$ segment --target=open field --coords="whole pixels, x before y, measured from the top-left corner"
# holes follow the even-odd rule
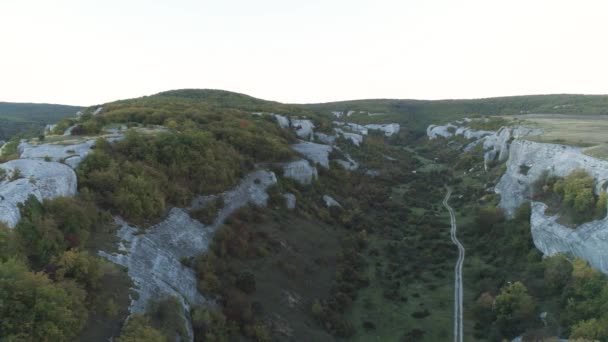
[[[526,126],[542,128],[545,132],[543,135],[529,138],[529,140],[541,142],[565,144],[583,147],[586,154],[599,158],[608,159],[608,136],[606,133],[608,129],[608,116],[604,115],[577,115],[555,114],[527,114],[529,115],[506,116],[504,117],[519,121]]]

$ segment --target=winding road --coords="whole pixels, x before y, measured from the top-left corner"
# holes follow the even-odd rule
[[[451,241],[458,247],[459,255],[455,267],[454,294],[454,342],[463,342],[463,301],[462,268],[465,255],[465,249],[458,239],[457,236],[457,228],[455,214],[448,202],[452,192],[451,188],[447,188],[447,192],[443,202],[444,207],[449,211],[451,224]]]

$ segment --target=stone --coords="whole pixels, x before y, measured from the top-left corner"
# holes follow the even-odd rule
[[[17,159],[5,163],[0,165],[1,169],[5,170],[7,175],[12,175],[17,169],[21,174],[22,178],[11,180],[10,176],[0,181],[0,220],[10,228],[15,227],[21,218],[20,211],[18,205],[25,202],[30,196],[34,196],[40,201],[59,197],[74,196],[77,191],[77,180],[76,175],[72,169],[65,165],[54,162],[47,162],[39,160]]]
[[[329,168],[329,154],[332,150],[332,147],[328,145],[320,144],[304,141],[300,141],[300,143],[291,146],[294,150],[302,155],[311,161],[315,164],[318,164],[325,168]]]
[[[448,138],[453,136],[455,134],[450,131],[454,130],[454,133],[457,128],[458,127],[454,125],[450,123],[451,124],[443,125],[430,125],[427,129],[427,137],[432,140],[437,138],[440,137]]]
[[[347,129],[355,133],[357,133],[363,135],[368,135],[368,128],[359,124],[342,122],[338,121],[333,121],[334,125]]]
[[[292,210],[295,209],[297,200],[295,195],[292,193],[287,193],[283,194],[283,198],[284,197],[286,202],[286,206],[288,210]]]
[[[314,129],[315,127],[312,121],[307,119],[297,119],[291,118],[291,126],[294,130],[297,136],[303,139],[307,139],[309,140],[314,138]]]
[[[295,161],[287,164],[283,166],[283,177],[290,178],[295,180],[301,184],[306,185],[310,184],[318,178],[318,173],[316,168],[310,164],[307,160],[302,159],[302,160]]]
[[[81,143],[71,145],[51,144],[32,145],[26,142],[22,142],[18,147],[18,151],[20,154],[20,158],[27,159],[49,159],[58,162],[64,162],[71,167],[75,169],[86,156],[91,152],[96,140],[88,140]]]
[[[396,123],[392,123],[390,124],[373,124],[365,125],[365,127],[369,130],[377,130],[383,132],[385,136],[391,136],[398,133],[400,130],[400,125]]]
[[[331,145],[333,145],[334,144],[336,140],[336,136],[334,135],[329,135],[324,133],[320,133],[316,132],[315,135],[316,140],[324,144]]]
[[[363,136],[359,134],[355,133],[344,132],[343,130],[339,128],[335,128],[336,133],[339,135],[343,136],[346,140],[351,142],[354,145],[358,147],[363,141]]]
[[[325,202],[326,207],[335,207],[333,206],[341,207],[340,203],[335,200],[335,199],[328,195],[324,195],[323,197],[323,201]]]

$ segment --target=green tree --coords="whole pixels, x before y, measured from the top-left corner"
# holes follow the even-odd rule
[[[149,321],[144,316],[135,314],[131,317],[122,329],[120,337],[117,340],[117,342],[167,342],[167,338],[159,331],[150,326]]]
[[[84,305],[86,294],[76,283],[70,281],[54,283],[44,274],[30,272],[24,264],[14,259],[10,259],[0,264],[0,316],[2,320],[0,324],[0,336],[9,341],[72,341],[74,337],[81,329],[87,318],[87,311]]]
[[[534,299],[528,293],[527,289],[524,284],[518,281],[502,288],[500,292],[496,297],[495,306],[498,321],[503,327],[503,333],[508,334],[519,332],[534,319],[535,303]]]

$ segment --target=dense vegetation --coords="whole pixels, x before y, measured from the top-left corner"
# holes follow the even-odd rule
[[[560,221],[569,225],[576,225],[605,217],[608,203],[607,192],[602,192],[599,196],[594,193],[595,183],[595,178],[583,170],[575,170],[564,178],[553,176],[546,172],[542,175],[534,185],[534,189],[533,198],[548,203],[550,212],[560,212]]]
[[[70,341],[74,339],[86,323],[90,311],[105,310],[107,302],[100,301],[100,280],[113,268],[97,257],[88,253],[87,248],[89,236],[108,222],[108,217],[97,210],[91,202],[81,198],[60,198],[42,203],[38,202],[33,196],[22,207],[22,221],[12,230],[0,225],[0,315],[2,319],[0,326],[0,336],[9,341]]]
[[[103,115],[87,117],[82,125],[93,123],[97,128],[108,124],[151,125],[163,125],[170,130],[160,129],[158,133],[146,135],[130,132],[124,139],[113,144],[101,140],[97,143],[95,151],[78,169],[80,188],[90,190],[98,204],[113,211],[136,223],[153,221],[161,216],[168,205],[186,206],[196,194],[218,193],[233,187],[246,172],[252,170],[256,163],[288,160],[294,155],[288,144],[296,140],[290,132],[279,128],[271,117],[258,117],[244,111],[218,108],[209,105],[205,102],[187,97],[161,95],[154,97],[119,102],[105,106]]]
[[[53,124],[68,116],[73,116],[81,107],[49,104],[10,103],[0,102],[0,140],[7,140],[18,134],[35,134],[39,132],[48,124]]]

